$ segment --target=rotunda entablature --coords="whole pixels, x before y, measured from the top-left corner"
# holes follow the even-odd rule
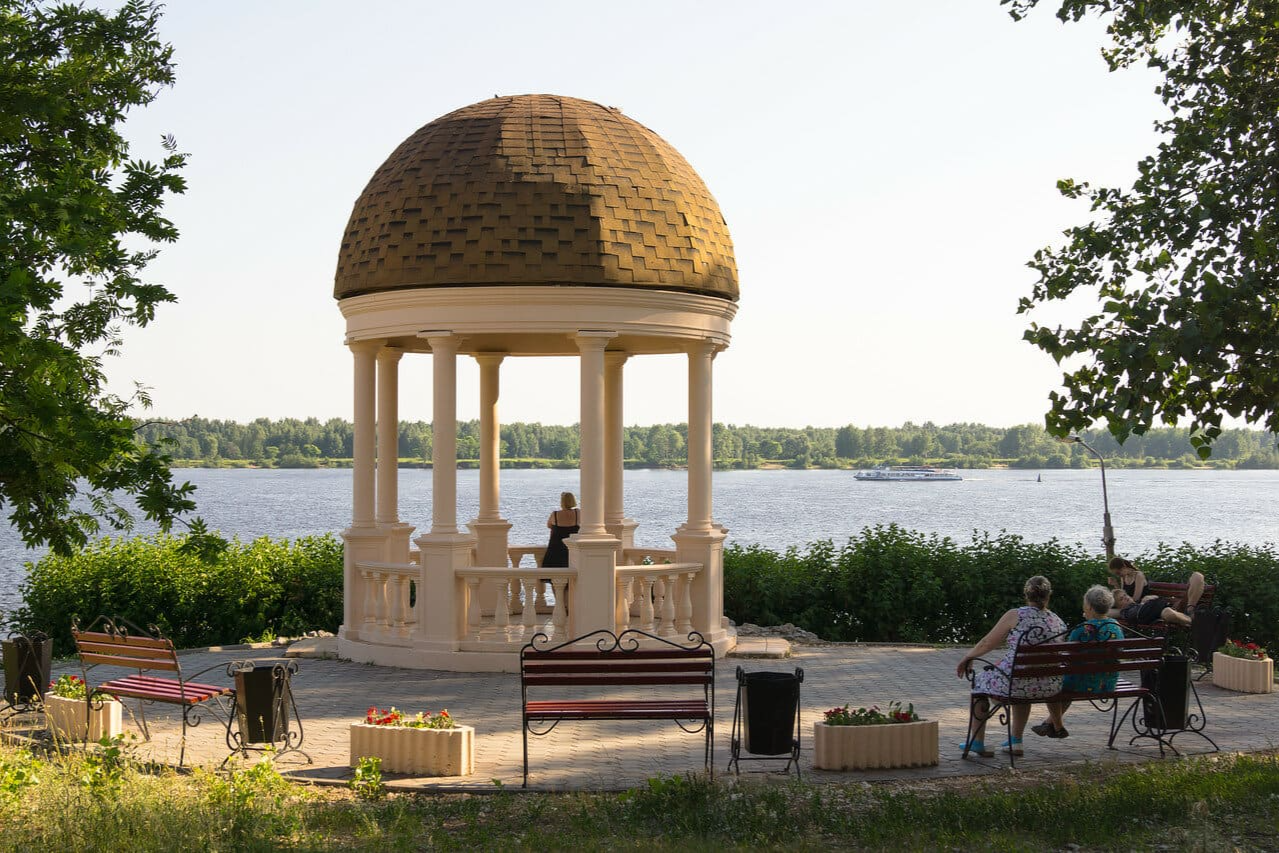
[[[339,305],[347,323],[347,341],[379,340],[407,352],[430,352],[422,333],[447,330],[460,337],[460,354],[492,352],[516,356],[575,356],[580,351],[574,337],[581,330],[605,330],[617,333],[608,349],[637,355],[682,353],[694,342],[706,341],[721,350],[730,344],[730,325],[738,306],[729,300],[697,294],[582,287],[533,287],[525,286],[418,289],[381,292],[343,299]]]

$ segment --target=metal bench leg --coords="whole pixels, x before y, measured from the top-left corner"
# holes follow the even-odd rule
[[[528,777],[528,719],[524,718],[522,727],[523,747],[523,780],[522,787],[527,789]]]

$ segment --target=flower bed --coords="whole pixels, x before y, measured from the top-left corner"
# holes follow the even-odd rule
[[[356,767],[362,757],[375,756],[381,759],[381,766],[384,771],[425,776],[464,776],[474,772],[474,727],[458,725],[446,710],[434,715],[419,713],[410,718],[394,708],[385,711],[371,706],[365,720],[350,725],[350,767]]]
[[[122,733],[122,704],[113,698],[99,693],[90,707],[83,679],[73,675],[63,675],[51,682],[43,700],[47,725],[57,739],[65,741],[85,741],[97,741],[105,737],[116,737]]]
[[[850,710],[848,705],[826,711],[822,722],[814,723],[814,767],[826,770],[881,769],[937,765],[939,761],[938,721],[921,720],[911,704],[905,708],[894,701],[885,712],[875,706]]]
[[[1232,691],[1254,693],[1271,693],[1274,689],[1273,662],[1266,650],[1255,643],[1243,643],[1233,640],[1229,640],[1213,655],[1213,680],[1215,685]]]

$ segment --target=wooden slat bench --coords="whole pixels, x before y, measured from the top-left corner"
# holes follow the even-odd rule
[[[1113,690],[1093,693],[1062,692],[1046,697],[1019,695],[1018,682],[1023,679],[1075,675],[1137,673],[1158,669],[1167,647],[1167,638],[1138,636],[1100,642],[1060,642],[1065,633],[1036,642],[1031,631],[1019,645],[1013,659],[1007,695],[996,693],[973,693],[970,702],[969,732],[977,714],[977,700],[983,697],[990,703],[985,716],[986,720],[1014,705],[1030,705],[1056,701],[1089,702],[1098,710],[1111,712],[1112,718],[1107,746],[1112,749],[1119,730],[1131,715],[1135,734],[1130,743],[1142,738],[1159,741],[1161,753],[1167,743],[1162,732],[1147,724],[1136,706],[1143,699],[1158,703],[1158,697],[1142,685],[1120,677]],[[1004,712],[1008,739],[1012,737],[1011,714]],[[1119,706],[1132,699],[1123,715],[1119,716]],[[1010,750],[1010,766],[1015,766],[1015,757]],[[975,680],[975,671],[969,669],[970,682]],[[963,756],[967,759],[969,751],[966,742]],[[990,662],[977,659],[992,668]]]
[[[1179,599],[1185,600],[1189,587],[1189,583],[1152,581],[1147,582],[1143,590],[1143,597],[1153,595],[1175,601]],[[1140,625],[1131,624],[1122,619],[1118,619],[1119,624],[1123,627],[1126,633],[1133,629],[1145,633],[1166,633],[1171,630],[1181,629],[1183,627],[1171,625],[1161,619],[1153,623]],[[1216,589],[1216,584],[1205,584],[1201,595],[1195,608],[1211,609]]]
[[[602,629],[551,647],[545,634],[538,634],[521,650],[520,661],[524,770],[523,787],[528,785],[528,735],[546,735],[563,720],[671,720],[690,733],[705,732],[705,767],[712,773],[715,661],[713,648],[696,632],[689,634],[687,646],[634,629],[617,634]],[[594,687],[641,688],[626,695],[604,695]],[[530,691],[555,693],[556,698],[529,699]],[[679,696],[655,698],[662,688],[680,690]],[[537,724],[550,724],[538,731]]]
[[[196,682],[184,677],[173,643],[152,626],[150,635],[123,620],[100,617],[83,632],[73,620],[72,632],[81,664],[88,696],[103,692],[119,698],[139,699],[139,724],[146,739],[150,739],[143,703],[159,703],[180,706],[182,713],[182,737],[180,746],[179,767],[184,761],[187,727],[200,724],[199,707],[209,708],[219,715],[227,713],[215,704],[204,704],[232,694],[234,688]],[[138,673],[94,684],[89,681],[89,671],[99,665],[133,669]],[[143,674],[154,671],[173,673],[172,677]],[[222,665],[218,664],[194,674],[198,676]]]

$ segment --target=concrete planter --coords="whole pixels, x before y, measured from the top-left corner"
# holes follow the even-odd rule
[[[44,700],[44,709],[48,726],[57,739],[65,741],[84,741],[86,733],[86,700],[65,698],[46,693]],[[116,737],[122,733],[122,704],[114,699],[104,698],[101,702],[101,707],[88,708],[88,741],[95,742],[104,737]]]
[[[1274,689],[1273,659],[1267,658],[1259,660],[1233,657],[1215,651],[1213,658],[1213,681],[1216,686],[1233,691],[1252,693],[1271,693]]]
[[[474,728],[469,726],[460,726],[450,729],[431,729],[361,723],[352,723],[350,727],[350,766],[355,767],[361,757],[377,756],[382,760],[382,771],[425,776],[465,776],[474,772]]]
[[[938,723],[934,720],[925,721],[864,726],[832,726],[822,722],[814,722],[814,767],[825,770],[880,769],[937,765],[939,761]]]

